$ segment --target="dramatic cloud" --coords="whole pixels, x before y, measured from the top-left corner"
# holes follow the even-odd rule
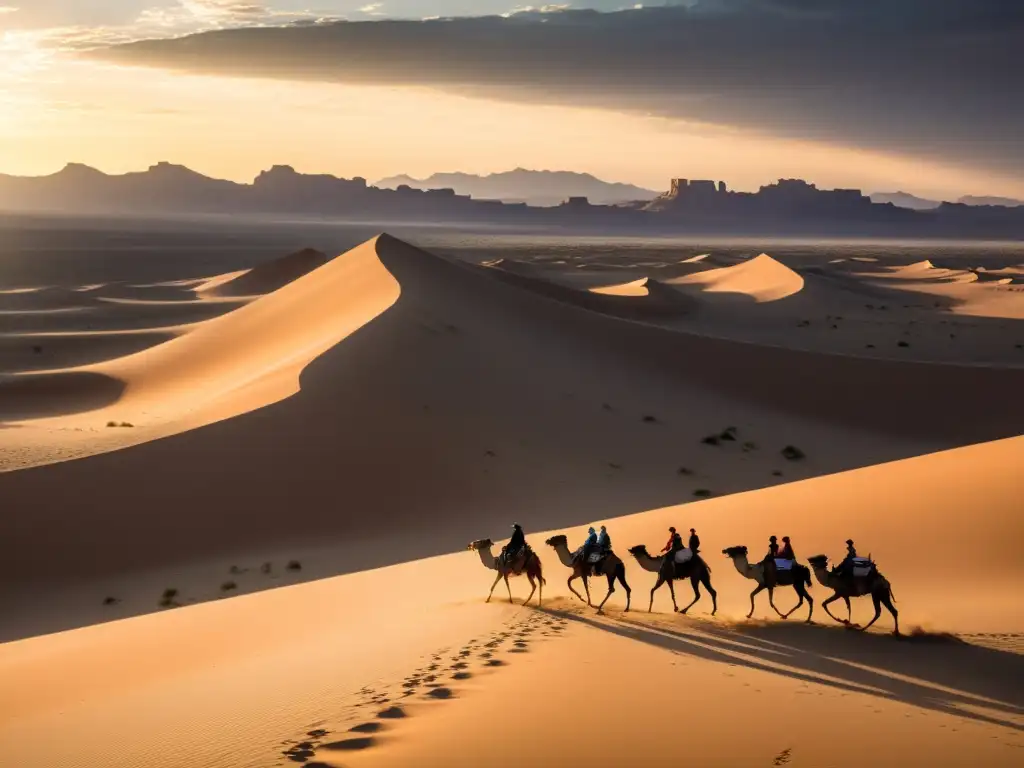
[[[359,83],[429,85],[456,92],[527,101],[607,107],[765,131],[774,134],[926,156],[1012,174],[1024,174],[1024,68],[1020,63],[1020,44],[1024,37],[1024,3],[1010,0],[705,0],[697,5],[634,9],[615,13],[580,11],[515,13],[504,17],[341,23],[304,28],[247,29],[208,33],[178,40],[148,41],[109,49],[98,54],[114,61],[222,74]]]

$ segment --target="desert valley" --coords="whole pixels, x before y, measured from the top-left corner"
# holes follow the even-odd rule
[[[0,678],[0,764],[15,766],[476,766],[502,757],[536,766],[596,760],[616,766],[669,758],[666,748],[697,764],[717,766],[1014,766],[1024,753],[1024,612],[1021,607],[1024,474],[1024,251],[1014,245],[907,255],[886,246],[708,248],[575,243],[572,247],[447,241],[435,233],[381,234],[340,252],[296,248],[226,271],[176,268],[167,275],[66,284],[19,281],[0,290]],[[833,594],[816,568],[807,602],[783,621],[761,591],[748,620],[755,580],[725,549],[746,545],[751,565],[762,560],[772,534],[791,537],[799,564],[820,553],[837,564],[850,537],[891,583],[901,636],[885,608],[871,629],[871,597],[854,598],[850,626],[830,618],[821,603]],[[634,547],[658,553],[671,527],[698,532],[712,587],[682,616]],[[570,570],[546,540],[564,534],[573,550],[596,525],[606,525],[631,591],[619,584],[599,613],[607,580],[591,578],[592,608],[569,591]],[[527,578],[509,579],[513,601],[471,542],[490,538],[495,553],[521,523],[546,581],[526,606]],[[785,614],[798,602],[794,588],[779,586],[772,602]],[[688,579],[673,584],[680,609],[695,599]]]

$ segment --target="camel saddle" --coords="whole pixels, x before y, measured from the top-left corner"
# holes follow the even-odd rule
[[[522,573],[532,552],[528,544],[515,552],[509,552],[503,549],[502,556],[503,564],[516,574]]]
[[[592,552],[588,555],[585,564],[590,570],[596,573],[600,571],[601,563],[610,555],[610,550],[599,549]],[[583,549],[582,547],[574,553],[573,560],[578,561],[583,558]]]
[[[854,578],[861,578],[871,576],[876,570],[876,566],[874,562],[867,558],[858,557],[853,559],[852,564],[851,572]]]

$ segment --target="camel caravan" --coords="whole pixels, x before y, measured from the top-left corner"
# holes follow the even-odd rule
[[[876,614],[861,631],[866,630],[877,621],[884,606],[893,617],[896,635],[900,634],[892,588],[872,559],[858,556],[852,540],[846,540],[847,554],[839,564],[829,569],[827,555],[817,555],[808,559],[808,565],[798,564],[789,536],[784,536],[780,547],[776,536],[770,536],[767,555],[758,562],[750,562],[746,545],[733,546],[722,550],[741,575],[757,583],[750,595],[751,605],[747,618],[754,614],[756,595],[767,590],[770,607],[784,620],[808,602],[807,624],[812,622],[814,601],[809,592],[812,572],[819,583],[834,593],[820,604],[831,618],[852,628],[851,598],[871,596]],[[717,593],[711,582],[711,569],[700,554],[700,538],[692,527],[687,545],[674,527],[669,527],[669,540],[657,555],[651,555],[645,545],[636,545],[628,550],[643,570],[657,574],[657,580],[650,594],[649,612],[653,610],[655,593],[664,585],[668,585],[674,611],[685,614],[702,598],[701,585],[707,590],[712,602],[712,617],[717,611]],[[606,577],[608,592],[596,607],[599,613],[616,590],[616,582],[622,585],[626,596],[625,612],[631,609],[631,589],[626,579],[625,564],[614,552],[605,525],[598,531],[591,527],[583,545],[570,551],[567,536],[557,535],[546,540],[562,564],[571,571],[567,584],[573,595],[593,608],[589,584],[591,578]],[[526,541],[522,527],[516,522],[511,539],[496,556],[492,553],[493,543],[489,538],[471,542],[469,549],[477,552],[484,566],[497,573],[487,598],[488,603],[499,581],[504,580],[511,603],[513,599],[508,578],[525,575],[532,588],[523,605],[528,604],[539,587],[538,606],[542,603],[544,580],[540,558]],[[797,604],[785,614],[774,605],[774,590],[779,587],[793,587],[798,599]],[[678,607],[673,582],[688,579],[694,592],[694,599],[682,609]],[[836,617],[827,607],[839,598],[846,602],[847,619]],[[578,579],[582,581],[585,597],[572,584]]]

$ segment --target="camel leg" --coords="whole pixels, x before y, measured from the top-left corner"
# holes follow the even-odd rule
[[[785,618],[785,616],[778,609],[774,604],[773,599],[774,587],[767,587],[769,598],[769,604],[776,612],[780,617]]]
[[[801,589],[803,593],[803,596],[807,601],[809,605],[809,614],[806,623],[813,623],[812,619],[814,607],[814,603],[813,599],[810,594],[806,590],[806,588],[801,585]]]
[[[491,587],[490,592],[486,601],[484,602],[490,602],[493,595],[493,592],[503,575],[499,572],[496,578]]]
[[[510,604],[514,602],[511,592],[507,572],[504,576],[504,579],[508,592]]]
[[[578,578],[578,575],[574,573],[569,579],[567,583],[569,590],[578,598],[582,601],[586,601],[585,600],[582,595],[580,595],[572,585],[573,581]]]
[[[669,587],[673,605],[674,612],[678,612],[678,607],[674,591],[673,581],[671,579],[667,581]]]
[[[652,589],[650,595],[650,599],[649,612],[652,612],[653,608],[653,601],[655,592],[657,591],[664,582],[660,575],[655,585]]]
[[[794,584],[794,588],[798,596],[798,602],[794,608],[782,615],[783,620],[788,619],[789,616],[801,607],[804,601],[804,597],[802,588],[802,584],[796,583],[798,584]]]
[[[877,621],[881,614],[881,601],[878,595],[872,593],[871,595],[875,612],[873,618],[864,627],[860,628],[860,631],[865,631]]]
[[[852,611],[851,602],[849,596],[843,596],[843,601],[844,599],[848,612],[848,616],[847,623],[850,623],[852,620]]]
[[[752,617],[755,609],[755,604],[754,599],[756,595],[765,589],[764,585],[759,584],[750,594],[751,603],[751,607],[750,611],[747,616],[748,619]]]
[[[534,594],[537,588],[537,584],[533,575],[527,572],[528,579],[531,586],[531,591],[526,599],[522,605],[527,605]]]
[[[701,578],[701,582],[708,591],[711,596],[713,603],[713,609],[710,615],[714,616],[717,612],[717,592],[711,584],[710,577],[706,572]]]
[[[626,592],[627,598],[627,602],[625,612],[630,611],[631,593],[631,589],[625,579],[625,569],[623,565],[620,565],[616,575]]]
[[[592,603],[590,594],[589,589],[588,578],[585,572],[581,576],[587,597],[586,601],[588,606],[588,607],[592,607]]]
[[[688,612],[689,608],[693,606],[697,602],[698,602],[701,596],[699,586],[699,578],[696,576],[691,576],[690,581],[695,596],[692,602],[681,610],[680,613],[685,614]]]
[[[898,612],[892,602],[891,595],[887,594],[881,597],[881,602],[893,616],[895,628],[894,629],[894,634],[898,636],[901,634],[899,629],[898,620]]]
[[[614,574],[607,574],[608,584],[608,591],[605,597],[597,608],[599,614],[602,610],[604,605],[613,593],[615,590],[614,581],[615,583],[615,578]]]
[[[845,624],[849,625],[849,621],[844,621],[839,619],[829,610],[828,605],[842,596],[837,593],[821,602],[821,606],[829,616],[839,623]]]

